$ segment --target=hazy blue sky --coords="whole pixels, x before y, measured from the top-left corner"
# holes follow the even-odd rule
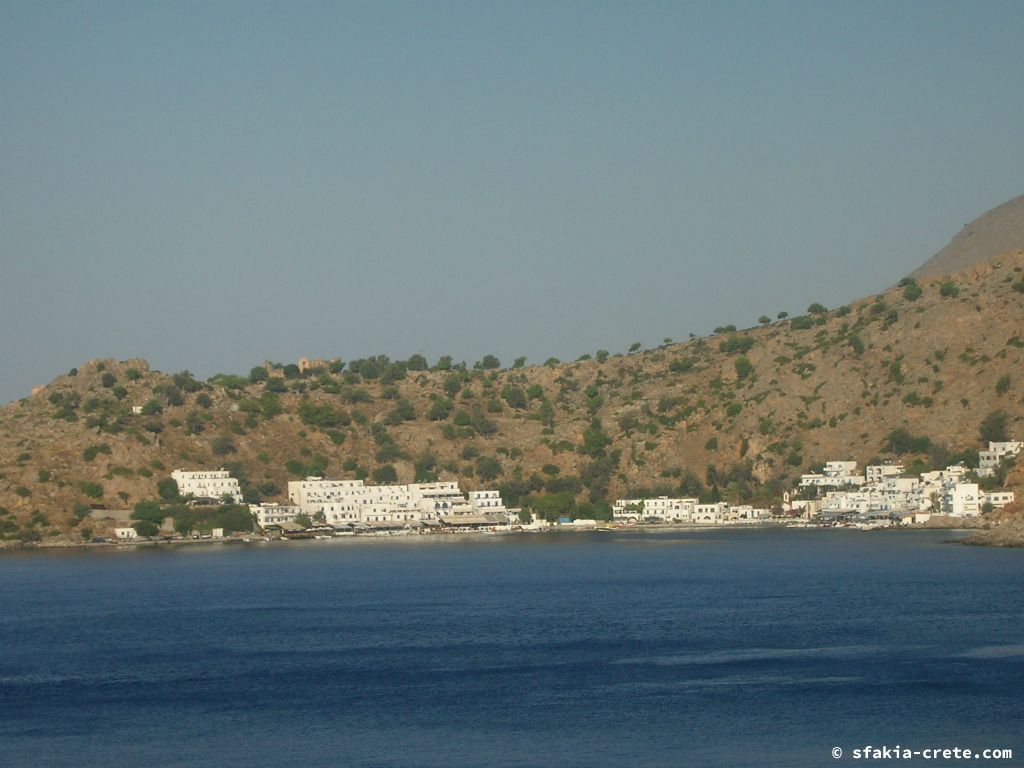
[[[1024,2],[665,3],[15,2],[0,0],[0,354],[0,401],[14,399],[90,357],[145,357],[161,371],[243,372],[266,359],[290,362],[301,356],[450,355],[472,362],[487,353],[537,361],[706,333],[719,324],[753,325],[761,313],[801,312],[814,300],[833,306],[882,289],[920,265],[974,216],[1024,191]]]

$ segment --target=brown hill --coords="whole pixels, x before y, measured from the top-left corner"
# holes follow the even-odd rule
[[[902,458],[910,466],[944,465],[953,452],[976,450],[981,444],[979,425],[993,412],[1003,411],[1010,436],[1024,435],[1024,250],[978,264],[944,281],[905,285],[840,308],[768,324],[632,354],[520,369],[422,370],[415,360],[400,364],[380,358],[299,370],[297,365],[255,371],[253,377],[220,377],[203,383],[186,374],[151,372],[144,361],[91,361],[20,401],[0,409],[0,535],[14,539],[37,533],[46,541],[74,540],[95,521],[78,522],[87,504],[119,509],[157,495],[157,482],[176,468],[230,468],[243,478],[248,499],[284,500],[287,481],[311,472],[336,477],[396,477],[402,482],[436,476],[458,479],[466,488],[500,485],[514,502],[519,493],[572,491],[581,499],[612,500],[626,493],[719,493],[727,499],[771,503],[807,469],[830,459]]]
[[[988,260],[1007,252],[1024,248],[1024,194],[988,211],[967,224],[946,246],[910,275],[918,279],[959,272],[979,262]]]

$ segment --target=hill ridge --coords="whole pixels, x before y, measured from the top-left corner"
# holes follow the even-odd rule
[[[0,520],[0,535],[17,538],[32,529],[47,539],[72,541],[84,529],[75,512],[84,503],[123,508],[157,495],[157,482],[176,468],[230,468],[241,476],[248,499],[283,500],[287,481],[309,473],[405,482],[433,477],[457,479],[465,489],[499,485],[513,504],[520,493],[571,492],[582,500],[611,501],[628,493],[716,494],[728,499],[774,503],[802,472],[829,459],[903,458],[909,468],[940,463],[981,446],[979,425],[992,412],[1004,411],[1008,430],[1020,440],[1024,424],[1024,250],[973,264],[950,278],[914,281],[830,311],[813,304],[806,315],[664,346],[636,353],[521,368],[426,370],[378,357],[299,372],[297,364],[199,382],[189,375],[152,372],[144,360],[93,360],[0,411]],[[929,449],[901,456],[892,453],[885,437],[895,429],[929,440]],[[1021,489],[1020,472],[1008,476],[1008,487]]]
[[[918,279],[960,272],[980,262],[987,261],[1004,253],[1024,248],[1024,194],[989,210],[972,220],[942,249],[912,273],[911,277]]]

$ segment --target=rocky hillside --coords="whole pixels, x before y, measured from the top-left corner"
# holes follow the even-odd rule
[[[1024,247],[1024,194],[992,209],[970,222],[953,238],[949,244],[910,275],[918,280],[944,274],[958,272],[975,264]]]
[[[284,501],[287,481],[309,474],[405,482],[436,477],[458,479],[465,488],[500,486],[513,504],[520,493],[572,492],[579,500],[610,501],[628,492],[703,494],[770,504],[803,472],[830,459],[900,458],[919,469],[943,465],[958,453],[967,458],[982,445],[982,434],[1024,436],[1024,250],[974,265],[955,275],[907,282],[884,293],[829,310],[813,304],[807,314],[738,331],[726,325],[714,335],[627,355],[595,354],[592,360],[504,369],[487,359],[467,370],[426,370],[423,359],[395,362],[384,358],[310,365],[258,366],[249,374],[197,381],[190,375],[155,372],[143,361],[92,360],[0,411],[0,534],[12,540],[30,532],[73,540],[93,520],[84,517],[90,507],[123,508],[157,495],[157,483],[175,468],[230,468],[242,478],[248,500]],[[1023,491],[1021,472],[1007,476],[1006,485]]]

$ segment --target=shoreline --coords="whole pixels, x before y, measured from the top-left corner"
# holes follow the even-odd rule
[[[767,529],[828,532],[845,531],[867,533],[883,533],[924,531],[975,532],[969,536],[957,538],[949,543],[1007,548],[1024,546],[1024,531],[1000,531],[1001,526],[991,529],[981,529],[979,525],[918,525],[866,528],[802,525],[783,522],[762,522],[737,525],[654,524],[601,528],[552,527],[545,529],[528,529],[493,531],[470,530],[447,533],[418,534],[410,532],[372,533],[317,537],[271,537],[257,533],[220,538],[194,538],[152,539],[99,542],[73,542],[69,541],[24,543],[20,542],[0,542],[0,555],[9,552],[33,552],[60,550],[91,550],[114,551],[131,549],[215,545],[267,544],[346,540],[372,541],[393,540],[450,540],[454,538],[481,539],[492,536],[534,536],[540,534],[593,533],[618,534],[757,530]]]

